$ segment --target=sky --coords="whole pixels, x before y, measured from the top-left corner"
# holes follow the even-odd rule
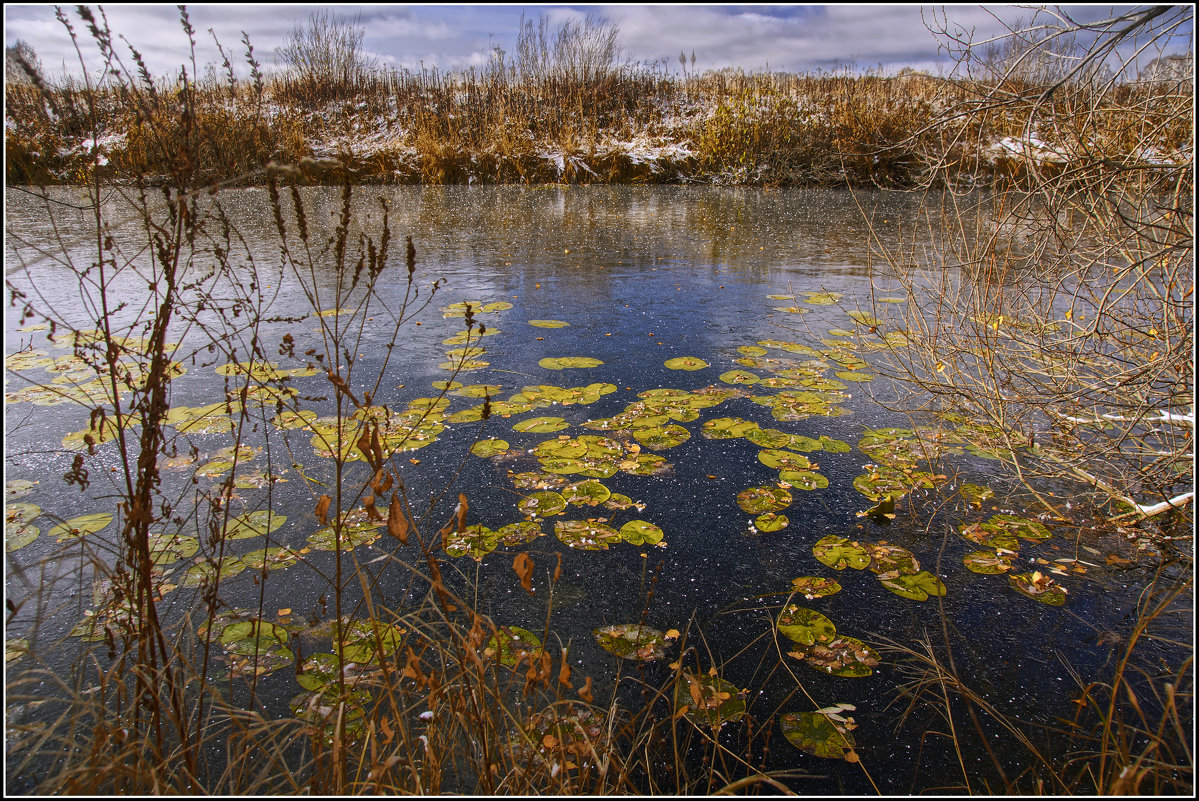
[[[268,72],[275,68],[275,52],[293,29],[320,8],[359,21],[365,31],[364,48],[381,66],[457,70],[485,64],[496,47],[513,51],[521,18],[545,17],[554,26],[591,15],[618,25],[625,58],[635,62],[660,62],[672,72],[680,71],[679,54],[696,55],[696,71],[736,66],[747,71],[879,70],[891,74],[905,66],[934,73],[948,72],[953,62],[929,28],[940,23],[955,31],[972,31],[976,40],[996,35],[1031,12],[1018,6],[921,6],[909,4],[783,5],[389,5],[297,5],[199,4],[187,7],[197,37],[196,58],[202,77],[204,65],[221,63],[212,35],[233,55],[244,77],[243,32],[248,33],[257,58]],[[175,4],[105,4],[104,9],[112,29],[140,51],[153,75],[175,74],[187,59],[187,43]],[[79,57],[51,4],[5,4],[5,44],[11,47],[19,38],[33,47],[49,77],[81,74]],[[1113,6],[1064,6],[1077,19],[1102,19],[1112,13]],[[89,34],[71,5],[64,7],[81,41]],[[98,63],[95,46],[84,40],[82,49],[92,68]],[[118,50],[132,69],[126,44],[118,40]]]

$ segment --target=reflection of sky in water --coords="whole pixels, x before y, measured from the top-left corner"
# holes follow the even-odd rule
[[[595,433],[578,424],[620,412],[645,388],[718,386],[720,373],[736,368],[737,347],[770,338],[818,344],[830,328],[852,326],[840,308],[799,303],[807,314],[782,313],[768,294],[828,290],[846,293],[849,308],[870,289],[866,226],[847,193],[693,188],[453,188],[359,189],[356,201],[378,222],[377,197],[391,202],[392,258],[379,295],[394,303],[404,296],[404,236],[412,236],[418,252],[418,304],[428,299],[430,281],[443,281],[419,325],[404,325],[374,402],[401,409],[408,400],[433,394],[429,383],[447,378],[442,340],[463,328],[461,318],[442,319],[439,308],[458,301],[510,301],[514,308],[477,319],[502,333],[484,339],[490,368],[458,376],[462,383],[501,383],[503,399],[529,384],[572,386],[611,381],[619,390],[588,406],[557,406],[531,413],[561,415],[571,423],[570,436]],[[702,421],[736,415],[788,433],[857,442],[863,427],[908,424],[874,407],[865,394],[887,388],[849,383],[846,415],[779,423],[766,408],[741,398],[701,411],[687,443],[661,452],[674,466],[664,477],[613,476],[604,485],[648,505],[643,513],[571,508],[567,518],[608,516],[615,526],[639,516],[664,528],[668,548],[617,546],[604,553],[565,549],[552,534],[554,517],[542,524],[547,536],[528,546],[541,596],[529,598],[511,574],[512,549],[501,549],[484,561],[479,576],[483,609],[502,623],[542,631],[546,577],[560,552],[565,576],[549,624],[591,675],[602,678],[613,661],[589,636],[595,626],[639,620],[652,577],[662,563],[646,622],[659,628],[683,627],[694,614],[718,660],[730,658],[771,628],[765,611],[726,611],[747,597],[786,591],[799,575],[834,575],[811,556],[811,544],[827,534],[902,544],[949,585],[944,602],[963,675],[1000,705],[1041,720],[1064,713],[1070,680],[1059,654],[1084,676],[1106,658],[1086,620],[1111,628],[1126,624],[1127,597],[1088,581],[1071,581],[1068,608],[1054,610],[1012,593],[1002,576],[975,576],[959,560],[973,548],[948,532],[955,520],[901,518],[886,528],[854,516],[870,504],[851,487],[867,458],[861,452],[808,454],[831,483],[827,490],[794,491],[787,529],[771,534],[749,535],[751,518],[734,503],[739,490],[778,478],[756,459],[759,448],[746,440],[703,440]],[[471,500],[470,520],[496,528],[521,519],[507,472],[536,469],[534,458],[492,462],[465,454],[480,424],[451,426],[435,445],[401,457],[411,501],[419,512],[455,473],[458,480],[429,520],[440,527],[460,490]],[[868,680],[825,677],[793,659],[791,666],[817,701],[857,703],[860,751],[883,788],[904,792],[915,764],[916,734],[893,735],[894,710],[883,712],[898,673],[888,665]],[[940,640],[939,604],[902,600],[883,589],[871,572],[835,573],[844,591],[806,604],[829,615],[845,635],[913,641],[925,633]],[[8,407],[10,477],[62,475],[72,455],[53,451],[61,434],[84,425],[84,409]],[[279,261],[265,189],[225,193],[227,212],[265,269]],[[377,309],[365,330],[351,384],[357,390],[371,389],[393,329],[391,317]],[[293,474],[274,496],[290,518],[278,537],[296,547],[316,528],[301,478]],[[313,241],[332,234],[339,201],[335,188],[304,190]],[[197,366],[175,384],[175,403],[207,403],[222,388],[211,367]],[[278,605],[309,611],[328,587],[299,579],[300,566],[278,585]],[[26,196],[9,193],[9,227],[28,241],[39,237],[39,213]],[[263,338],[272,357],[283,332],[293,334],[299,353],[318,343],[315,321],[267,325]],[[546,437],[511,431],[520,418],[490,420],[479,435],[500,437],[527,451]],[[774,659],[768,640],[759,640],[725,675],[743,686],[752,682],[757,658]],[[942,743],[926,742],[918,786],[957,781],[953,771],[940,775]],[[848,793],[868,790],[859,771],[819,765],[836,778],[811,787]],[[304,296],[287,279],[270,289],[273,315],[303,308]],[[537,366],[545,356],[591,356],[605,362],[598,368],[552,371]],[[408,580],[398,573],[379,582],[384,602],[401,606]],[[46,291],[67,273],[45,260],[31,270],[34,283]],[[668,371],[662,362],[677,356],[698,356],[712,365],[698,372]],[[901,211],[894,196],[867,196],[888,225]],[[92,510],[83,494],[58,496],[64,517]],[[764,710],[779,702],[790,687],[776,678],[765,686]],[[262,683],[283,698],[293,690],[285,670]],[[28,563],[46,557],[52,545],[43,540],[18,555]],[[779,739],[779,765],[809,765]],[[332,395],[323,378],[296,384],[306,393]],[[331,297],[337,276],[328,270],[317,276],[323,297]],[[565,319],[567,329],[534,329],[528,319]],[[70,212],[79,237],[76,258],[88,259],[78,212]],[[11,309],[5,316],[10,352],[19,338]],[[227,588],[230,601],[251,588],[245,578]],[[465,557],[452,565],[473,579],[477,566]],[[295,439],[299,455],[311,452],[305,435]],[[479,403],[455,397],[451,412]],[[363,478],[362,464],[350,465],[351,482]],[[313,562],[326,569],[331,556],[313,553]],[[654,682],[664,678],[664,667],[650,666]],[[326,400],[312,404],[323,415],[333,408]],[[24,280],[9,260],[9,280]]]

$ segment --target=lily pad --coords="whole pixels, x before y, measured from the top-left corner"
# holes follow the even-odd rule
[[[792,587],[795,592],[802,594],[805,598],[810,600],[819,597],[830,595],[840,591],[842,587],[834,578],[806,576],[797,578],[792,581]]]
[[[404,627],[376,620],[365,619],[355,621],[344,627],[344,635],[334,626],[332,635],[334,651],[346,662],[365,664],[385,659],[398,649],[407,631]]]
[[[606,524],[596,521],[588,520],[586,521],[559,521],[555,523],[555,533],[559,540],[569,547],[584,550],[607,550],[610,543],[620,541],[620,533]]]
[[[780,481],[802,490],[811,490],[827,488],[829,484],[828,479],[821,474],[812,471],[792,470],[780,470]]]
[[[798,471],[812,469],[812,463],[807,457],[780,449],[764,449],[759,452],[758,459],[761,463],[773,469]]]
[[[28,523],[15,522],[6,524],[5,533],[5,552],[12,552],[25,547],[35,541],[40,534],[40,529]]]
[[[516,668],[518,662],[529,657],[541,650],[542,643],[536,635],[526,629],[513,626],[501,626],[499,631],[489,639],[484,649],[484,656],[497,658],[501,665],[511,668]]]
[[[646,662],[664,658],[666,649],[672,643],[665,633],[648,626],[637,624],[617,624],[594,629],[593,634],[598,643],[606,650],[624,659]]]
[[[674,424],[637,430],[634,435],[635,439],[642,444],[653,449],[663,449],[675,447],[690,439],[690,434],[685,427]]]
[[[499,544],[509,547],[528,543],[545,534],[539,522],[529,521],[507,524],[496,531]]]
[[[766,533],[782,530],[789,524],[788,518],[784,515],[771,512],[767,512],[757,517],[753,522],[754,527],[760,531]]]
[[[730,722],[735,722],[745,714],[747,693],[726,680],[711,674],[696,674],[689,671],[682,671],[675,685],[674,704],[677,713],[681,713],[698,726],[705,726],[715,730]]]
[[[737,385],[747,385],[756,383],[760,380],[760,376],[743,370],[732,370],[720,375],[720,380],[726,383]]]
[[[959,486],[959,492],[964,499],[972,506],[976,508],[981,508],[983,502],[995,498],[995,493],[991,488],[978,485],[971,483],[964,483]]]
[[[716,418],[705,422],[701,428],[701,435],[708,439],[731,439],[745,436],[750,432],[759,428],[758,424],[738,417]]]
[[[551,433],[565,429],[570,426],[563,417],[541,417],[531,418],[514,425],[513,430],[524,433]]]
[[[940,578],[926,571],[922,570],[913,574],[902,574],[890,579],[880,579],[883,586],[892,592],[902,597],[920,601],[926,600],[931,596],[943,596],[947,593],[947,589]]]
[[[963,562],[966,567],[973,572],[988,575],[1007,573],[1012,569],[1011,557],[1004,554],[1000,554],[993,551],[975,551],[963,557]]]
[[[567,503],[565,499],[560,493],[551,491],[542,491],[532,493],[518,501],[518,507],[523,514],[531,517],[542,518],[560,514],[566,509]]]
[[[813,554],[817,560],[829,567],[839,570],[849,567],[860,570],[868,567],[871,561],[871,557],[864,547],[859,543],[837,535],[827,535],[818,541],[813,547]]]
[[[786,489],[776,486],[767,485],[747,488],[739,493],[736,500],[739,507],[744,511],[750,514],[760,514],[780,511],[792,503],[792,496]]]
[[[36,487],[38,482],[25,479],[13,479],[5,482],[5,498],[10,501],[17,498],[24,497],[32,493]]]
[[[660,527],[643,520],[632,520],[622,526],[619,533],[622,540],[632,545],[662,545],[664,533]]]
[[[849,732],[838,726],[825,715],[815,712],[807,713],[788,713],[780,716],[780,727],[786,739],[795,746],[806,753],[823,758],[844,759],[850,754],[854,754],[855,741]]]
[[[565,327],[569,327],[569,323],[561,320],[544,319],[540,319],[536,320],[528,320],[529,325],[541,328],[553,329]]]
[[[473,444],[470,450],[472,454],[485,458],[496,456],[507,452],[511,446],[507,441],[496,438],[481,440]]]
[[[561,491],[562,496],[570,505],[581,505],[596,506],[612,497],[610,492],[601,482],[594,480],[588,480],[566,486]]]
[[[677,370],[694,371],[706,368],[710,366],[707,362],[696,357],[686,356],[669,359],[664,364],[668,369]]]
[[[791,652],[791,656],[800,656],[814,668],[829,674],[844,677],[865,677],[873,674],[873,670],[881,661],[879,654],[860,640],[852,637],[840,635],[828,643],[819,643],[801,651]]]
[[[988,522],[992,525],[997,526],[1014,536],[1031,541],[1041,541],[1051,537],[1051,532],[1042,524],[1034,520],[1025,519],[1015,515],[1005,514],[997,514],[992,516]]]
[[[1016,574],[1008,574],[1009,584],[1020,593],[1047,605],[1060,606],[1065,603],[1067,591],[1052,578],[1036,570],[1030,573]]]
[[[892,579],[902,575],[913,575],[920,571],[919,563],[911,552],[900,546],[881,543],[869,543],[862,545],[871,558],[870,570],[879,575],[880,580]]]
[[[540,366],[547,369],[558,370],[569,368],[592,368],[605,364],[601,360],[589,357],[549,357],[541,359],[538,363]]]
[[[789,603],[781,612],[777,622],[777,627],[780,633],[803,646],[810,646],[820,643],[831,642],[836,636],[836,628],[831,620],[817,611]]]
[[[822,435],[819,439],[822,448],[825,452],[832,453],[845,453],[850,451],[851,447],[848,443]]]
[[[343,525],[340,536],[340,547],[343,551],[371,544],[377,541],[381,537],[380,527],[382,523],[366,521]],[[338,544],[334,528],[330,526],[319,530],[308,537],[306,541],[313,548],[319,550],[337,550]]]
[[[78,538],[97,532],[107,527],[112,522],[113,516],[108,513],[94,513],[73,518],[61,524],[56,525],[49,530],[48,534],[55,537],[60,541],[69,537]]]
[[[260,510],[230,519],[225,528],[225,539],[236,540],[264,536],[278,529],[288,519],[284,515],[267,510]]]
[[[454,557],[468,555],[476,561],[479,561],[498,546],[498,534],[489,528],[480,524],[465,526],[462,532],[452,531],[444,535],[443,540],[444,549],[447,555]]]

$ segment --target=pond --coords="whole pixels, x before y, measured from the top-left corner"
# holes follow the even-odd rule
[[[867,214],[884,237],[906,235],[916,202],[903,194],[681,187],[549,187],[358,188],[354,221],[378,241],[380,199],[388,202],[392,255],[370,308],[336,314],[334,299],[352,269],[314,271],[305,287],[279,268],[279,243],[266,189],[222,192],[227,224],[253,256],[235,271],[261,297],[260,354],[285,370],[314,417],[333,413],[335,390],[304,352],[323,348],[320,320],[354,332],[340,358],[353,394],[394,411],[432,408],[421,429],[430,440],[396,455],[410,504],[434,534],[467,497],[466,530],[444,539],[446,584],[473,593],[478,609],[501,624],[554,635],[568,650],[576,675],[593,677],[599,704],[616,691],[624,704],[640,704],[640,682],[661,686],[681,652],[675,641],[660,660],[629,666],[603,648],[592,631],[620,623],[688,632],[685,667],[701,673],[711,667],[742,690],[757,726],[777,726],[777,715],[852,704],[859,763],[815,757],[774,736],[763,765],[811,774],[787,783],[802,793],[900,793],[961,786],[964,771],[984,787],[1003,787],[992,758],[975,738],[959,759],[935,707],[908,707],[897,695],[911,661],[883,647],[888,640],[921,652],[926,639],[981,698],[1024,724],[1040,749],[1057,748],[1038,727],[1073,717],[1080,684],[1111,669],[1152,572],[1108,558],[1113,544],[1079,539],[1075,528],[1005,520],[1039,521],[1040,510],[1017,497],[992,458],[931,438],[934,420],[887,410],[897,391],[871,370],[872,315],[906,299],[870,253]],[[115,445],[103,441],[85,461],[92,479],[87,491],[64,485],[90,420],[88,405],[50,402],[25,388],[64,375],[85,379],[69,348],[16,306],[6,311],[6,477],[9,501],[38,506],[38,535],[17,547],[9,534],[5,590],[17,609],[6,631],[57,670],[72,662],[80,622],[100,614],[89,565],[54,522],[114,512]],[[259,581],[255,569],[231,572],[219,589],[229,607],[267,610],[284,627],[326,610],[334,564],[313,499],[329,491],[329,468],[302,424],[282,430],[270,402],[244,443],[255,449],[239,469],[258,476],[238,486],[233,515],[271,508],[284,517],[269,542],[303,554]],[[46,308],[86,329],[95,325],[86,286],[56,253],[90,264],[84,194],[56,189],[53,221],[40,198],[8,189],[6,276],[35,310]],[[217,307],[176,325],[182,373],[172,383],[172,405],[196,409],[224,401],[234,362],[252,359],[251,333]],[[181,445],[162,477],[173,498],[214,487],[229,472],[228,434],[184,429],[194,455]],[[174,619],[198,604],[197,555],[184,549],[164,569],[163,609]],[[428,591],[404,570],[375,568],[376,603],[400,610]],[[340,211],[339,189],[302,189],[313,241],[335,231]],[[1010,572],[1051,579],[1065,594],[1019,593],[1006,576],[977,572],[962,561],[981,551]],[[121,275],[110,292],[117,321],[143,320],[144,276]],[[982,724],[1009,779],[1028,769],[1032,757],[985,716]],[[392,552],[419,564],[415,543],[401,544],[370,525],[354,555],[360,565]],[[398,327],[377,301],[399,306],[409,285],[402,261],[404,236],[416,247],[416,313]],[[256,694],[278,712],[299,691],[290,666],[260,675]],[[136,243],[140,224],[113,196],[117,241]],[[840,645],[810,641],[815,618],[789,604],[813,610],[834,624]],[[83,536],[101,562],[116,525]],[[532,559],[531,593],[523,588],[512,563],[521,552]],[[261,536],[226,542],[242,558],[264,547]],[[362,460],[348,463],[348,483],[370,480]],[[841,590],[820,596],[828,581],[793,587],[799,578],[835,579]],[[922,447],[942,452],[935,461],[903,459]],[[215,243],[235,241],[214,220],[207,230]],[[882,503],[897,480],[903,488],[892,512]],[[475,334],[459,338],[469,302]],[[719,735],[733,744],[739,722],[728,722]],[[970,725],[954,700],[955,725]],[[205,348],[217,331],[224,352]],[[906,480],[887,464],[907,463]]]

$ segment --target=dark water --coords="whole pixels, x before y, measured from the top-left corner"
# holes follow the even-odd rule
[[[565,548],[551,533],[520,549],[501,547],[478,564],[464,556],[452,563],[479,586],[480,608],[501,623],[543,631],[547,577],[561,555],[563,577],[548,625],[600,688],[617,663],[589,635],[599,625],[640,621],[652,586],[645,622],[664,630],[696,622],[725,678],[750,691],[750,712],[765,726],[776,711],[808,712],[812,704],[853,703],[862,767],[807,756],[775,736],[769,764],[814,773],[795,787],[801,791],[859,793],[877,788],[890,793],[960,785],[962,772],[943,732],[948,725],[921,707],[897,730],[904,702],[888,707],[904,674],[892,660],[864,679],[827,676],[788,658],[803,693],[785,671],[762,669],[779,661],[770,635],[772,618],[796,576],[834,576],[844,588],[834,596],[799,602],[832,618],[839,632],[877,644],[883,637],[912,647],[927,636],[944,658],[947,635],[962,679],[993,705],[1032,724],[1072,715],[1075,679],[1101,674],[1117,655],[1114,645],[1098,643],[1101,631],[1128,632],[1145,574],[1113,572],[1063,531],[1044,544],[1021,548],[1020,562],[1078,556],[1098,566],[1060,580],[1070,591],[1065,607],[1047,607],[1010,590],[1004,577],[971,574],[960,559],[978,547],[955,535],[962,505],[939,507],[934,493],[916,493],[889,525],[856,516],[872,504],[851,485],[870,458],[858,450],[808,453],[830,483],[827,489],[793,492],[788,528],[754,535],[736,493],[778,478],[747,439],[707,440],[698,434],[705,419],[737,416],[792,434],[857,443],[864,429],[912,422],[875,404],[893,393],[879,380],[847,385],[842,415],[780,423],[762,406],[741,397],[701,411],[684,444],[660,451],[673,467],[660,477],[617,474],[601,483],[647,505],[643,512],[611,514],[614,521],[640,516],[665,530],[665,549],[618,544],[600,553]],[[394,303],[404,295],[401,238],[411,236],[417,248],[420,303],[440,284],[418,325],[404,325],[374,400],[394,408],[435,393],[430,383],[448,378],[442,340],[463,328],[461,319],[443,319],[439,309],[457,301],[510,302],[513,308],[478,318],[501,333],[485,338],[487,368],[458,376],[462,383],[502,384],[501,399],[527,385],[613,383],[618,390],[589,405],[555,406],[527,414],[449,426],[435,444],[401,458],[409,494],[420,509],[451,485],[432,516],[440,526],[460,491],[470,498],[470,522],[496,527],[522,520],[507,472],[536,469],[536,459],[482,460],[466,450],[477,437],[500,437],[527,451],[548,436],[513,432],[512,424],[535,415],[561,415],[572,425],[564,435],[601,434],[579,424],[619,413],[645,389],[717,386],[744,346],[776,338],[819,347],[831,328],[854,328],[843,308],[803,303],[805,291],[836,291],[848,310],[898,290],[872,266],[864,210],[885,233],[912,216],[912,200],[895,194],[854,197],[842,192],[691,188],[488,188],[360,189],[356,200],[377,237],[378,197],[389,200],[394,254],[379,294]],[[102,448],[89,462],[95,480],[87,493],[61,486],[74,454],[58,446],[62,435],[86,425],[86,409],[13,403],[6,408],[6,477],[41,481],[28,501],[65,518],[105,509],[104,466],[116,463]],[[43,204],[10,189],[6,211],[10,242],[5,271],[10,282],[82,324],[79,283],[60,262],[34,253],[23,241],[88,262],[86,216],[60,205],[51,230]],[[53,556],[57,543],[44,534],[30,546],[8,554],[7,593],[27,603],[9,621],[9,635],[56,643],[89,606],[88,569]],[[832,571],[812,557],[812,544],[828,534],[903,545],[949,588],[944,599],[915,602],[889,593],[869,571]],[[275,316],[305,310],[305,297],[278,269],[266,190],[248,189],[222,195],[229,219],[254,254]],[[296,548],[318,527],[304,483],[281,453],[271,467],[289,479],[272,490],[274,504],[289,517],[274,539]],[[300,564],[265,587],[266,607],[312,611],[330,587]],[[357,345],[352,385],[359,393],[372,388],[392,334],[387,315],[376,311]],[[200,352],[174,387],[174,403],[198,405],[219,400],[224,384],[213,368],[225,361]],[[339,206],[336,189],[305,193],[313,239],[333,231]],[[293,334],[297,354],[318,343],[315,322],[267,324],[261,338],[272,358],[284,333]],[[950,460],[963,479],[993,486],[1002,500],[1006,486],[985,460],[959,456]],[[395,571],[379,573],[380,600],[399,609],[412,601],[407,577]],[[42,332],[25,332],[13,306],[6,310],[6,354],[28,344],[48,350]],[[1028,754],[990,727],[987,733],[1011,778],[1029,766]],[[223,594],[232,606],[254,607],[259,591],[246,573],[226,584]],[[510,567],[518,549],[534,558],[537,596],[521,590]],[[284,701],[297,691],[290,668],[261,679],[260,692]],[[974,744],[964,758],[970,774],[1001,788],[986,753]],[[599,367],[551,371],[537,365],[548,356],[589,356],[604,361]],[[997,512],[1035,513],[1018,502],[1000,500],[970,514],[971,523]],[[663,361],[680,356],[702,357],[711,367],[693,372],[666,369]],[[330,396],[328,382],[318,376],[296,382],[304,392]],[[310,471],[322,470],[303,435],[292,439]],[[194,592],[182,588],[167,603],[176,614],[195,602]],[[336,276],[328,270],[315,277],[323,299],[332,297]],[[363,563],[394,544],[387,537],[357,552]],[[661,663],[644,668],[644,677],[661,684],[670,671]],[[527,325],[533,319],[566,320],[570,327],[546,330]],[[46,574],[59,575],[51,602],[38,581]],[[140,275],[118,285],[122,297],[136,297]],[[194,437],[202,451],[222,447],[218,435]],[[311,566],[329,572],[332,555],[314,551]],[[479,404],[475,399],[453,398],[452,412]],[[118,313],[129,320],[146,313],[135,305]],[[571,507],[571,519],[606,513]],[[242,492],[247,504],[265,497],[265,490]],[[180,333],[186,344],[202,338],[195,328]],[[328,400],[312,404],[321,415],[333,409]],[[233,542],[244,552],[262,546],[256,542]],[[799,303],[766,297],[795,293]],[[137,233],[134,219],[117,237]],[[6,391],[24,386],[10,374]],[[959,705],[955,726],[968,726]],[[803,315],[776,309],[803,306]]]

